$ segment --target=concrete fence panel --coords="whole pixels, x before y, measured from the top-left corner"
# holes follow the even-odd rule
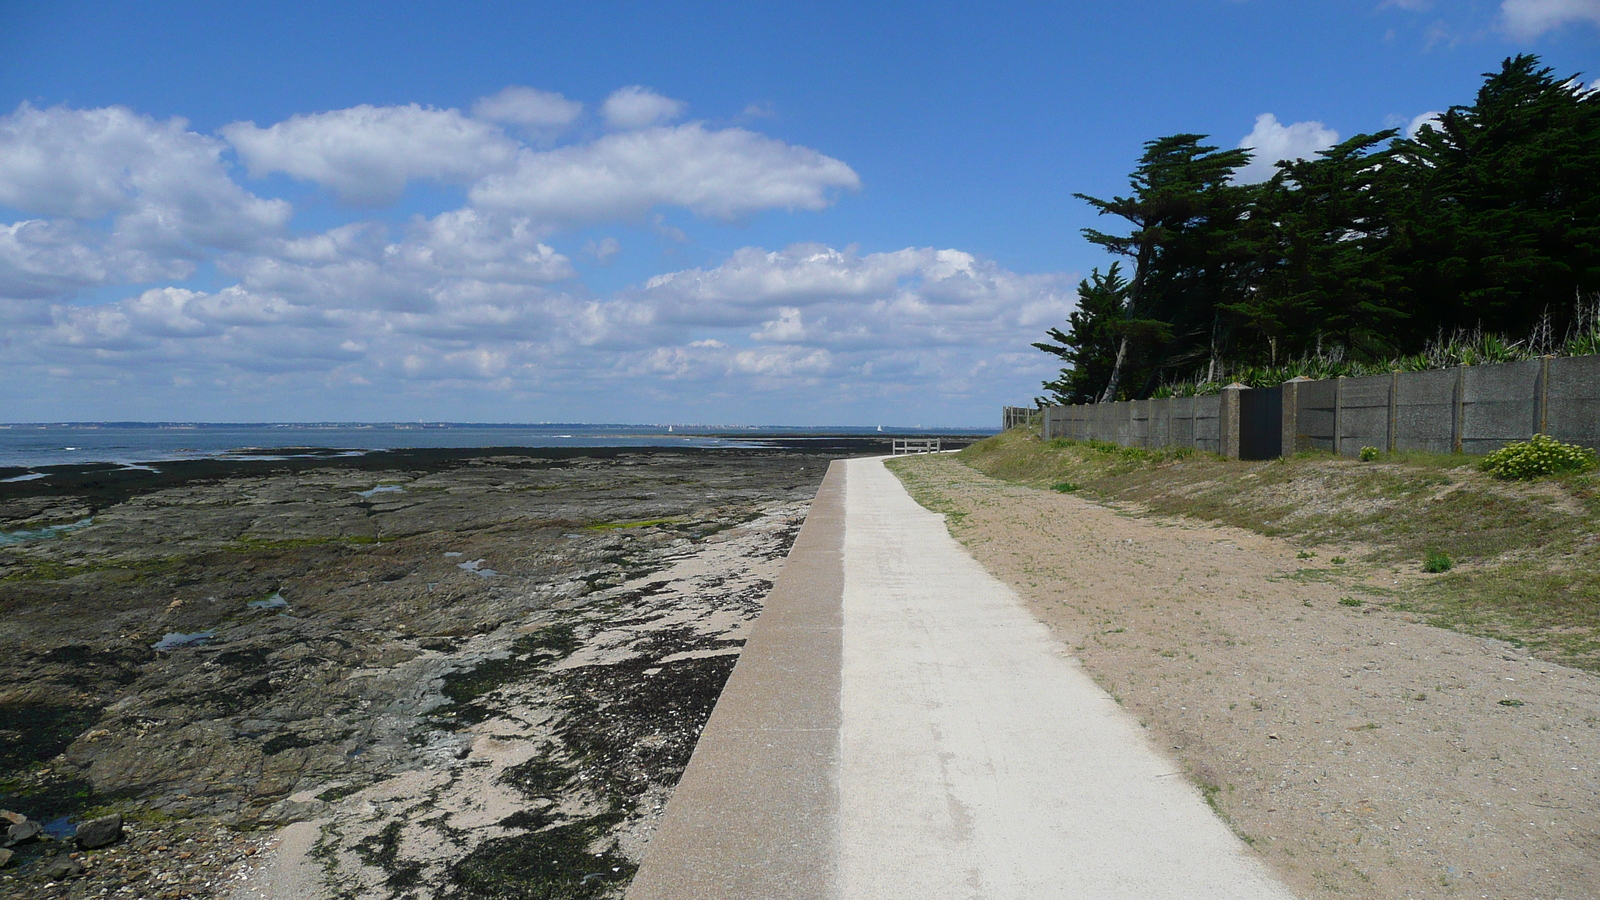
[[[1194,397],[1176,397],[1169,400],[1172,409],[1171,442],[1174,446],[1195,446],[1194,410]]]
[[[1317,449],[1355,456],[1364,447],[1406,451],[1487,453],[1541,431],[1560,440],[1600,449],[1600,356],[1587,356],[1316,381],[1296,379],[1281,386],[1281,453]],[[1046,408],[1040,418],[1042,437],[1103,440],[1125,446],[1186,446],[1231,456],[1241,454],[1241,407],[1261,398],[1248,389],[1230,388],[1214,395]],[[1271,428],[1271,422],[1250,420],[1251,429]]]
[[[1173,445],[1171,437],[1171,410],[1172,398],[1161,398],[1148,401],[1149,418],[1148,441],[1148,446],[1155,447],[1164,447]]]
[[[1483,454],[1499,449],[1509,442],[1526,439],[1539,430],[1541,384],[1547,360],[1533,360],[1499,365],[1466,367],[1461,370],[1462,385],[1460,404],[1460,450],[1467,453]]]
[[[1600,355],[1549,359],[1545,386],[1544,432],[1560,440],[1600,450]]]
[[[1394,379],[1389,375],[1345,378],[1339,392],[1339,441],[1334,451],[1346,455],[1357,455],[1362,447],[1369,446],[1384,450],[1390,447],[1391,413],[1390,397]]]
[[[1292,447],[1286,447],[1285,452],[1315,449],[1333,451],[1336,422],[1336,403],[1338,384],[1336,380],[1298,382],[1295,439]]]
[[[1151,400],[1138,400],[1129,402],[1129,446],[1150,447],[1150,418]]]
[[[1401,373],[1396,384],[1396,417],[1394,449],[1447,453],[1455,452],[1455,437],[1457,430],[1456,388],[1460,373],[1458,368],[1417,372]]]
[[[1221,436],[1221,397],[1217,395],[1193,397],[1194,408],[1195,448],[1215,453],[1222,453]]]

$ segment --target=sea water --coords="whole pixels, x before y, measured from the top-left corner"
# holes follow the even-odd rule
[[[761,446],[756,432],[713,435],[673,433],[667,425],[491,425],[411,423],[374,424],[251,424],[131,423],[74,423],[66,424],[0,424],[0,469],[95,463],[133,464],[222,456],[247,459],[280,457],[287,448],[320,448],[365,451],[410,448],[655,446],[744,448]]]

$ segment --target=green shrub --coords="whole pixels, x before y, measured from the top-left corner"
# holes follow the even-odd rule
[[[1424,562],[1424,572],[1435,574],[1446,572],[1454,566],[1453,560],[1446,554],[1440,551],[1429,551]]]
[[[1341,597],[1338,602],[1342,605],[1353,607],[1360,607],[1364,603],[1361,600],[1346,596],[1348,597]]]
[[[1501,449],[1487,455],[1481,464],[1485,471],[1502,480],[1524,480],[1566,472],[1582,472],[1597,466],[1596,452],[1587,448],[1561,442],[1544,434],[1535,434],[1529,441],[1509,443]]]
[[[1368,446],[1363,446],[1359,452],[1359,459],[1364,462],[1376,461],[1379,457],[1380,452],[1377,447]]]
[[[1079,489],[1078,485],[1069,481],[1063,481],[1053,485],[1053,490],[1064,493],[1072,492]]]

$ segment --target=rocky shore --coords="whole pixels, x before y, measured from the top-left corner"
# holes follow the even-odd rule
[[[82,467],[0,485],[0,533],[16,535],[0,547],[0,806],[41,827],[13,844],[0,873],[0,895],[40,897],[619,897],[722,686],[830,458],[876,447],[814,441],[796,448],[761,450],[435,450],[171,463],[148,469]],[[90,820],[115,814],[123,826],[111,844],[92,848],[79,839]]]

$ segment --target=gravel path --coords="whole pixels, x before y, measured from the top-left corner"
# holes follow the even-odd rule
[[[1374,574],[1349,565],[1332,569],[1298,558],[1296,546],[1241,530],[1113,510],[1075,497],[993,481],[946,455],[895,464],[919,500],[948,515],[953,533],[991,573],[1012,585],[1097,681],[1140,720],[1182,765],[1227,821],[1301,897],[1481,897],[1573,900],[1600,897],[1600,678],[1542,661],[1512,646],[1432,627],[1385,605]]]

